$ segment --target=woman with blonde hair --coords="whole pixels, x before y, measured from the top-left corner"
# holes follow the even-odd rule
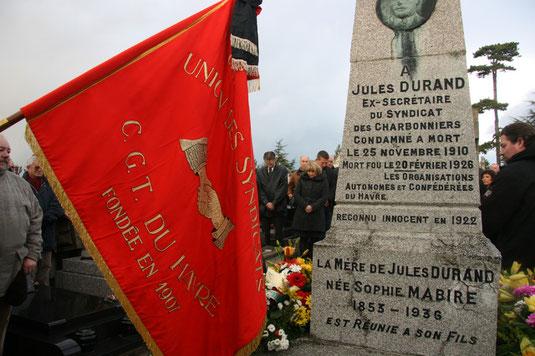
[[[309,251],[308,257],[312,258],[312,249],[313,243],[322,240],[325,235],[325,203],[328,199],[329,194],[329,190],[327,178],[322,169],[315,161],[309,161],[304,167],[304,174],[301,175],[297,183],[293,196],[296,207],[292,228],[297,236],[300,237],[300,249],[301,253],[308,249]]]

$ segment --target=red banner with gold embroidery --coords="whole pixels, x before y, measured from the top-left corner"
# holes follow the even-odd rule
[[[230,26],[234,4],[234,0],[225,0],[167,29],[113,58],[21,110],[30,123],[27,138],[38,157],[62,204],[70,215],[86,246],[134,324],[154,354],[175,355],[223,355],[248,354],[255,348],[263,330],[266,310],[259,228],[255,171],[250,129],[246,71],[233,71],[230,59]]]

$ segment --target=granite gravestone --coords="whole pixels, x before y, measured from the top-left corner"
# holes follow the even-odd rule
[[[332,227],[325,240],[315,245],[311,334],[317,338],[357,345],[380,350],[422,355],[490,355],[495,353],[497,300],[500,265],[500,254],[481,233],[477,157],[466,67],[465,49],[459,0],[358,0],[357,4],[351,54],[351,71],[335,210]]]

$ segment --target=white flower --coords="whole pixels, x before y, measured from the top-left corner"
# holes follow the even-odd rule
[[[285,350],[287,350],[289,346],[289,340],[285,339],[282,339],[280,345],[280,349]]]
[[[272,324],[271,324],[267,326],[267,328],[269,331],[270,332],[274,332],[276,329],[274,325]]]
[[[274,339],[273,342],[273,343],[275,346],[279,346],[281,343],[282,342],[278,339]]]
[[[269,341],[267,344],[268,351],[270,351],[274,350],[275,346],[274,348],[274,345],[272,341]]]
[[[283,304],[282,303],[278,303],[278,307],[280,311],[281,310],[283,309]]]
[[[287,337],[286,336],[285,331],[283,329],[279,329],[279,335],[283,338]]]
[[[297,265],[292,265],[288,268],[293,272],[300,272],[302,270],[301,266]]]
[[[518,300],[514,305],[514,312],[518,315],[519,315],[526,309],[527,305],[524,300]]]
[[[297,300],[297,304],[300,306],[302,306],[302,304],[301,300]]]
[[[282,277],[286,279],[289,273],[290,275],[291,271],[288,269],[286,269],[282,271],[281,270],[280,274]]]
[[[269,336],[269,332],[266,330],[264,330],[262,338],[263,337],[268,337]]]

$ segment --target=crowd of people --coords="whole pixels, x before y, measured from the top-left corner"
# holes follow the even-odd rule
[[[501,167],[497,164],[490,165],[489,169],[480,171],[480,186],[483,233],[500,251],[504,268],[516,261],[530,268],[535,267],[535,198],[535,128],[527,123],[517,122],[504,127],[501,133],[501,152],[506,164]],[[311,257],[313,243],[322,240],[330,228],[335,200],[335,193],[338,170],[332,166],[333,158],[325,151],[319,151],[315,161],[309,161],[307,156],[301,156],[299,169],[291,173],[284,167],[277,164],[275,154],[269,151],[264,154],[264,166],[256,170],[259,195],[259,207],[262,226],[263,244],[272,245],[277,241],[282,244],[283,225],[288,212],[294,209],[291,227],[291,236],[300,238],[300,252],[308,250]],[[275,237],[271,236],[271,225],[275,226]]]
[[[285,166],[277,164],[277,156],[271,151],[266,152],[263,157],[265,165],[257,169],[257,182],[259,198],[259,206],[263,244],[268,245],[275,245],[277,240],[282,246],[283,232],[283,227],[288,216],[292,216],[291,228],[293,237],[300,237],[300,243],[299,250],[303,253],[308,250],[308,257],[312,257],[313,251],[313,243],[323,239],[330,228],[335,202],[335,193],[338,174],[338,169],[333,167],[334,161],[333,156],[323,150],[318,152],[315,161],[309,160],[309,156],[300,156],[300,168],[291,174]],[[271,225],[275,228],[275,236],[271,236]]]

